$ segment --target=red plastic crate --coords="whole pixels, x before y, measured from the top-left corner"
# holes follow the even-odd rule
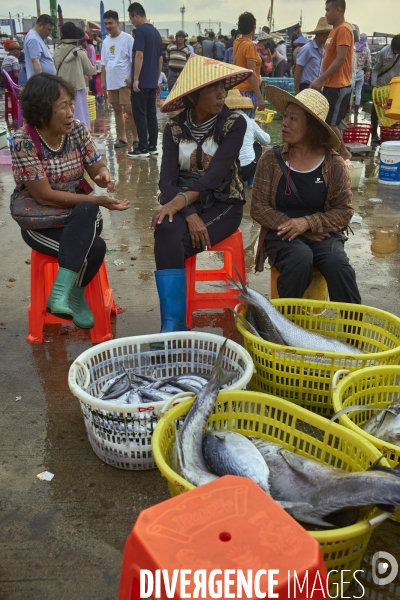
[[[368,145],[368,141],[372,130],[372,125],[368,124],[362,124],[350,123],[347,129],[343,130],[342,133],[343,141],[345,144],[356,143]]]
[[[380,134],[381,142],[394,141],[400,141],[400,123],[398,123],[390,127],[385,127],[381,126],[380,129]]]

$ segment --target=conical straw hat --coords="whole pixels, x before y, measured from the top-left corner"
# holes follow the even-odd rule
[[[308,35],[313,34],[330,32],[333,28],[332,26],[327,23],[326,17],[321,17],[318,21],[316,28],[312,31],[307,32]]]
[[[236,86],[251,76],[254,71],[202,56],[192,55],[186,64],[161,108],[161,112],[170,112],[179,110],[185,107],[182,98],[195,91],[218,81],[225,80],[225,89],[228,90]]]
[[[254,110],[254,106],[252,100],[249,98],[241,95],[240,91],[236,89],[233,89],[229,91],[225,100],[225,103],[228,108],[232,110],[237,109],[249,109]]]
[[[306,89],[294,96],[282,89],[278,87],[267,85],[264,92],[265,97],[276,109],[283,117],[288,104],[293,103],[299,106],[308,112],[324,126],[329,133],[328,145],[332,148],[339,148],[340,144],[340,140],[329,125],[325,122],[329,111],[329,104],[326,98],[318,91],[310,89]]]

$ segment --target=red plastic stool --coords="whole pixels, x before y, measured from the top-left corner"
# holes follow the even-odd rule
[[[227,280],[227,276],[237,281],[238,279],[234,266],[245,283],[246,281],[243,240],[241,231],[239,229],[234,233],[208,250],[212,252],[224,252],[224,263],[223,267],[219,269],[204,270],[196,270],[196,264],[197,254],[189,258],[185,262],[187,282],[186,321],[189,329],[192,325],[192,315],[195,310],[204,310],[218,308],[225,308],[226,304],[232,308],[236,306],[238,302],[237,297],[240,292],[237,290],[223,290],[212,292],[198,292],[196,289],[196,282],[215,281]]]
[[[18,120],[18,102],[16,98],[12,92],[6,90],[5,95],[5,119],[6,123],[11,123]]]
[[[27,342],[34,344],[43,343],[43,328],[46,323],[70,323],[72,322],[54,316],[46,311],[46,302],[49,296],[58,271],[58,259],[32,250],[31,255],[31,300],[28,310],[28,331]],[[112,339],[112,335],[110,319],[110,312],[116,314],[117,312],[113,297],[113,292],[109,284],[105,261],[86,289],[86,298],[93,313],[95,325],[90,331],[92,343],[100,343]]]
[[[291,598],[305,598],[297,586],[294,594],[294,570],[301,585],[308,573],[308,582],[314,582],[319,573],[321,584],[315,585],[313,600],[327,599],[326,586],[327,573],[319,543],[280,507],[275,501],[250,479],[232,476],[226,476],[212,482],[154,506],[141,512],[125,545],[118,600],[137,600],[141,598],[181,599],[179,575],[174,596],[167,596],[161,575],[160,596],[152,592],[140,595],[140,572],[144,569],[150,571],[156,581],[155,572],[159,569],[167,569],[170,583],[174,569],[190,569],[191,573],[185,577],[191,582],[186,588],[187,597],[193,597],[194,586],[193,577],[195,571],[206,569],[207,579],[212,569],[220,569],[223,573],[215,578],[223,583],[225,570],[231,569],[236,570],[229,577],[234,582],[229,590],[231,594],[237,590],[236,571],[241,569],[247,578],[247,569],[251,569],[253,582],[257,572],[264,570],[279,570],[279,574],[268,573],[270,579],[278,580],[272,591],[280,596],[268,595],[268,578],[264,571],[260,579],[260,591],[268,597]],[[242,598],[257,598],[255,593],[248,597],[244,591]],[[211,598],[207,587],[206,598]],[[198,598],[204,598],[200,590]],[[219,597],[231,597],[223,593]]]

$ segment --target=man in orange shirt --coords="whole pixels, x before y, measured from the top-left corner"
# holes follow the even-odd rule
[[[252,13],[246,12],[239,15],[238,26],[241,36],[234,41],[233,48],[233,56],[234,64],[253,71],[253,75],[246,81],[237,86],[243,96],[249,97],[252,101],[254,106],[254,111],[249,111],[248,116],[253,119],[255,115],[255,108],[261,110],[265,110],[265,102],[260,90],[260,77],[261,59],[257,52],[256,46],[253,42],[255,34],[256,24],[256,19]]]
[[[345,116],[350,105],[352,81],[352,66],[354,47],[354,39],[352,27],[345,20],[346,0],[327,0],[325,13],[327,21],[333,28],[325,44],[325,53],[322,65],[322,74],[310,84],[310,88],[319,91],[323,85],[323,93],[329,103],[330,109],[326,121],[332,128],[338,137],[342,139],[338,125]],[[339,151],[344,160],[351,158],[351,154],[342,141]]]

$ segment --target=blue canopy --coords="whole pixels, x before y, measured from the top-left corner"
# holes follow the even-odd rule
[[[106,34],[106,29],[104,23],[104,14],[105,10],[104,9],[104,5],[103,0],[101,0],[100,3],[100,24],[102,32],[102,38],[103,40],[106,38],[107,32]]]

